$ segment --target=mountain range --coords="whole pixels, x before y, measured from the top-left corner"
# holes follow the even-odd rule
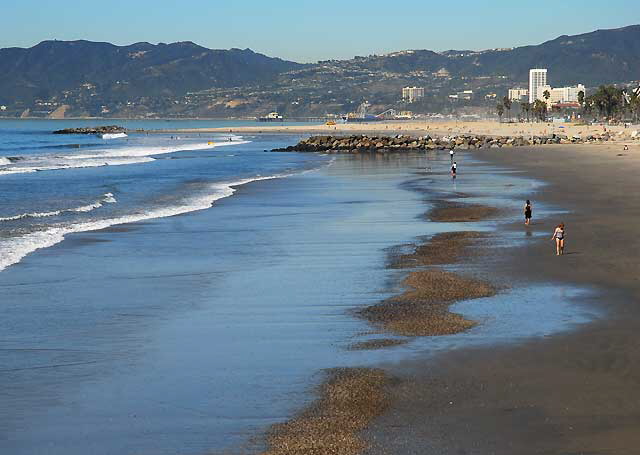
[[[428,93],[421,108],[428,109],[446,105],[448,94],[468,88],[483,96],[467,101],[481,106],[488,95],[503,96],[503,91],[514,85],[526,85],[529,69],[536,67],[548,68],[551,85],[584,84],[591,87],[602,84],[627,82],[640,79],[640,24],[622,28],[561,37],[538,45],[481,51],[457,50],[442,52],[414,50],[342,60],[303,64],[266,56],[248,49],[212,50],[190,42],[163,44],[138,43],[126,46],[86,41],[45,41],[31,48],[0,48],[0,105],[5,106],[0,115],[47,115],[62,106],[73,115],[112,116],[245,116],[276,109],[298,115],[318,115],[336,110],[348,110],[365,99],[382,107],[399,107],[399,89],[405,85],[423,85]]]
[[[247,49],[211,50],[189,42],[153,45],[149,43],[138,43],[127,46],[117,46],[109,43],[82,41],[44,41],[31,48],[10,48],[0,49],[0,102],[6,104],[17,100],[28,101],[36,98],[47,99],[66,90],[73,90],[82,84],[88,83],[97,87],[103,95],[111,97],[152,96],[176,96],[191,91],[214,87],[236,86],[269,79],[280,73],[300,67],[299,64],[265,56]]]

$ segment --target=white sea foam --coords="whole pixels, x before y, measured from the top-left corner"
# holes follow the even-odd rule
[[[10,165],[11,163],[11,161],[5,157],[0,157],[0,166],[6,165]]]
[[[104,229],[115,225],[133,223],[158,218],[169,217],[210,208],[216,201],[230,196],[235,193],[237,187],[251,182],[284,178],[294,174],[278,174],[270,176],[259,176],[226,183],[216,183],[211,185],[209,194],[185,200],[181,205],[155,209],[144,212],[112,218],[85,222],[68,225],[56,225],[41,231],[37,231],[18,237],[7,239],[0,243],[0,271],[19,262],[27,255],[39,249],[50,247],[63,241],[66,235],[74,233],[93,231]]]
[[[101,135],[101,138],[107,140],[123,138],[125,138],[129,136],[125,133],[106,133]]]
[[[154,161],[154,156],[186,151],[195,151],[213,149],[218,147],[245,144],[249,141],[236,140],[229,142],[183,143],[178,145],[151,147],[130,147],[102,150],[96,150],[89,154],[72,154],[52,156],[41,156],[23,160],[18,163],[13,163],[5,158],[6,162],[0,160],[0,166],[14,165],[10,167],[0,167],[0,175],[6,174],[29,173],[38,171],[61,170],[66,169],[139,164]]]
[[[76,212],[80,213],[92,211],[101,207],[106,203],[113,203],[117,202],[113,194],[111,193],[105,193],[101,199],[91,204],[69,209],[63,209],[46,212],[32,212],[6,217],[0,217],[0,222],[13,221],[29,218],[41,218],[58,216],[67,213]]]
[[[14,169],[0,168],[0,175],[17,174],[28,173],[37,172],[38,169],[32,168],[16,168]]]
[[[197,151],[211,149],[218,147],[245,144],[249,141],[213,142],[204,143],[182,144],[178,146],[139,147],[130,147],[126,148],[97,151],[91,154],[80,155],[76,154],[63,156],[69,160],[81,159],[96,159],[114,157],[124,158],[139,157],[148,157],[185,151]]]

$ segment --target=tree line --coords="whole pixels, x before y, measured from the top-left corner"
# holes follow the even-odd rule
[[[578,94],[578,103],[580,107],[576,112],[584,116],[592,116],[595,120],[608,121],[626,121],[631,120],[637,123],[640,118],[640,88],[632,91],[611,85],[601,85],[596,92],[588,96],[581,90]],[[551,94],[546,89],[543,93],[544,100],[537,100],[533,103],[523,101],[519,103],[521,119],[528,121],[546,121],[549,115],[548,100]],[[511,111],[514,102],[506,96],[496,105],[496,112],[501,120],[506,112],[510,121]]]

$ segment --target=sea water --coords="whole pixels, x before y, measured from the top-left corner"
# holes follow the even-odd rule
[[[135,135],[106,142],[94,137],[50,136],[56,122],[13,122],[3,126],[1,190],[0,359],[0,450],[14,454],[198,454],[253,446],[252,436],[288,418],[312,398],[308,390],[322,379],[321,369],[401,359],[416,349],[442,349],[510,338],[481,328],[456,338],[418,340],[405,347],[370,353],[348,351],[348,344],[368,338],[371,327],[349,314],[352,309],[374,303],[397,292],[400,273],[386,269],[388,247],[441,231],[462,228],[444,223],[426,223],[421,215],[429,207],[418,188],[440,194],[466,192],[488,203],[518,207],[521,194],[535,189],[540,183],[460,157],[460,178],[454,183],[447,176],[448,156],[434,152],[428,155],[335,157],[318,154],[266,153],[271,149],[296,142],[297,137],[212,135],[208,136]],[[503,294],[476,307],[477,317],[500,328],[533,311],[519,312],[516,299]],[[546,336],[576,323],[561,295],[554,304],[562,320],[518,336]],[[493,229],[495,221],[462,227],[469,229]],[[508,320],[495,316],[508,307]],[[229,145],[210,148],[208,141]],[[172,122],[171,128],[194,126]],[[540,214],[553,208],[537,207]],[[144,123],[147,128],[164,124]]]
[[[53,129],[69,126],[68,122],[38,121],[27,122],[1,121],[0,129],[0,270],[18,262],[32,251],[58,243],[69,233],[100,229],[113,225],[181,214],[210,207],[216,200],[231,195],[236,186],[258,179],[279,178],[289,173],[317,167],[325,160],[316,156],[279,155],[266,160],[262,149],[249,147],[236,155],[233,150],[250,141],[232,134],[218,135],[153,135],[140,134],[109,140],[93,135],[52,135]],[[127,122],[130,128],[173,126],[190,127],[205,124],[190,122]]]

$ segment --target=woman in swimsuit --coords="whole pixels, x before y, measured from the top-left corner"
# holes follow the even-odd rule
[[[552,239],[556,239],[556,249],[557,255],[563,255],[564,253],[565,228],[564,223],[560,223],[555,229]]]
[[[532,206],[530,202],[530,200],[527,200],[525,205],[524,207],[525,225],[530,225],[531,220],[532,216]]]

